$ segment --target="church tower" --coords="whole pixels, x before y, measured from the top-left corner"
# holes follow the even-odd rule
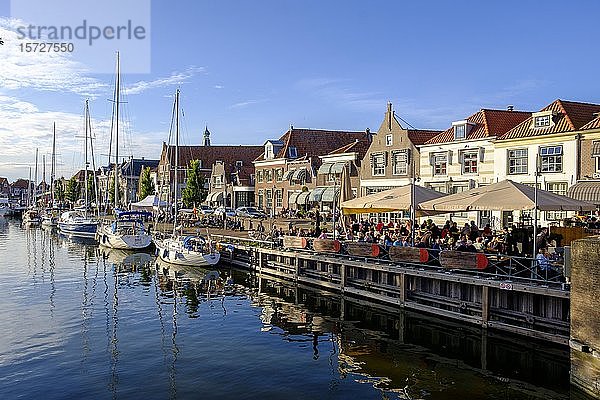
[[[204,137],[203,142],[203,146],[210,146],[210,132],[206,125],[205,129],[203,137]]]

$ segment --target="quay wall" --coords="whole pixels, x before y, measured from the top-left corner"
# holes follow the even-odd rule
[[[600,237],[592,237],[573,241],[572,246],[571,289],[571,322],[570,336],[571,358],[571,383],[589,395],[600,398],[600,298],[599,294],[600,282]]]

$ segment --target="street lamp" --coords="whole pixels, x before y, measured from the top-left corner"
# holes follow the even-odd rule
[[[534,215],[533,238],[533,250],[532,255],[534,259],[537,254],[537,241],[536,243],[537,236],[538,214],[537,209],[538,211],[538,177],[540,176],[541,172],[540,158],[539,154],[540,153],[536,154],[535,171],[534,198]]]

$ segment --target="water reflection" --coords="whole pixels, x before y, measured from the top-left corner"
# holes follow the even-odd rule
[[[260,293],[253,299],[256,306],[262,307],[261,319],[267,332],[275,326],[281,329],[278,333],[284,340],[292,342],[312,341],[313,357],[318,358],[321,334],[329,332],[338,352],[338,372],[341,377],[352,375],[356,381],[369,384],[383,392],[393,393],[404,398],[481,398],[507,395],[507,397],[568,398],[569,376],[568,349],[485,331],[476,327],[465,326],[410,312],[399,312],[393,309],[376,311],[368,304],[286,285],[262,278]]]

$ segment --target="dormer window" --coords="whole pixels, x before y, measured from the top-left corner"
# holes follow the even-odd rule
[[[265,157],[266,159],[270,159],[274,158],[274,155],[273,146],[271,143],[267,143],[266,145],[265,143]]]
[[[541,128],[545,128],[550,127],[554,125],[553,117],[553,113],[550,109],[546,111],[544,111],[533,113],[532,118],[533,118],[532,127],[533,129]]]
[[[461,121],[457,121],[452,123],[454,132],[454,139],[457,140],[462,140],[466,139],[466,138],[474,124],[469,122],[465,120]]]
[[[236,163],[236,169],[239,170],[241,169],[243,165],[243,161],[239,160],[237,160]]]
[[[464,139],[466,136],[466,125],[459,125],[454,127],[455,139],[460,140],[460,139]]]
[[[550,126],[550,122],[551,120],[550,115],[541,115],[534,118],[534,124],[535,128],[547,127]]]
[[[295,146],[291,146],[288,148],[288,152],[289,158],[297,158],[297,148]]]

